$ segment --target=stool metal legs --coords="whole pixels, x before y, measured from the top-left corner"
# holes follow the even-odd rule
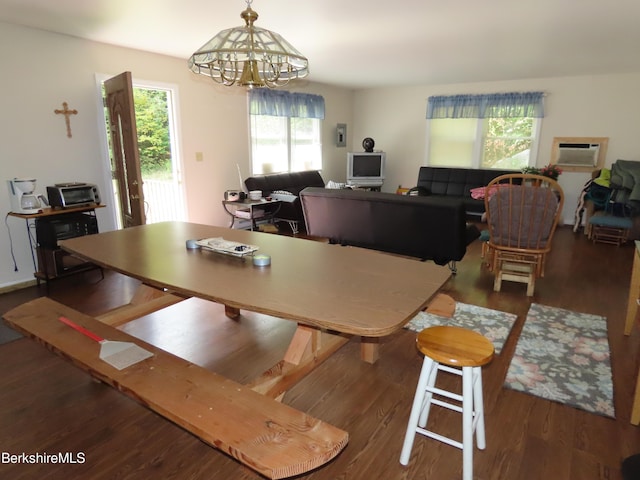
[[[462,369],[445,366],[425,356],[408,423],[400,459],[401,465],[408,465],[415,437],[417,433],[434,439],[463,450],[463,480],[471,480],[473,476],[473,455],[474,431],[476,436],[476,444],[479,449],[484,449],[486,445],[485,433],[481,367],[462,367]],[[463,436],[462,443],[425,429],[430,409],[432,404],[453,410],[462,413]],[[435,387],[438,369],[462,376],[463,392],[462,396]],[[434,394],[440,397],[444,397],[461,402],[462,406],[434,398]]]

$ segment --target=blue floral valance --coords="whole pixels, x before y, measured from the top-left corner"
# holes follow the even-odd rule
[[[468,95],[432,96],[428,98],[426,119],[457,118],[498,118],[529,117],[542,118],[544,114],[543,102],[544,92],[514,92],[508,93]]]
[[[319,95],[296,93],[280,90],[260,89],[253,89],[249,91],[249,113],[252,115],[262,115],[311,118],[324,119],[325,113],[325,105],[324,98]]]

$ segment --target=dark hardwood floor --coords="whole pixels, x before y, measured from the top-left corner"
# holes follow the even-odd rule
[[[574,480],[621,479],[620,464],[623,458],[640,452],[640,428],[629,424],[632,397],[640,358],[640,329],[637,325],[629,338],[622,335],[633,255],[633,242],[621,247],[592,243],[566,227],[557,232],[545,277],[537,282],[535,297],[527,298],[524,284],[505,282],[501,293],[493,293],[493,275],[482,266],[479,241],[474,243],[443,290],[459,301],[518,314],[518,319],[502,352],[483,370],[488,448],[474,453],[475,479],[569,479]],[[105,386],[29,339],[18,339],[0,346],[0,478],[139,479],[260,479],[259,475],[109,387]],[[381,359],[373,366],[359,360],[359,345],[355,338],[285,395],[284,402],[350,432],[349,446],[332,462],[302,478],[316,480],[357,479],[433,479],[444,480],[461,478],[461,451],[426,438],[416,439],[409,467],[400,466],[398,459],[422,359],[415,348],[415,334],[404,329],[381,341]],[[614,383],[616,416],[613,420],[501,387],[531,302],[607,316]],[[226,318],[221,306],[193,299],[130,323],[122,328],[135,336],[235,380],[245,382],[272,365],[284,353],[295,324],[245,311],[238,322]],[[109,272],[103,281],[96,271],[53,282],[48,296],[91,315],[128,302],[138,282]],[[82,454],[84,462],[73,464],[37,463],[8,463],[9,454]],[[47,292],[42,285],[0,295],[0,312]],[[451,435],[460,435],[460,417],[437,408],[430,416],[434,426]],[[445,379],[443,385],[451,387],[456,380]]]

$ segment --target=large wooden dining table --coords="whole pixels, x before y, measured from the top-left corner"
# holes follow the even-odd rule
[[[59,242],[64,250],[102,267],[140,280],[139,287],[128,304],[91,317],[45,297],[33,300],[2,315],[6,323],[98,378],[269,478],[277,479],[300,475],[324,464],[340,453],[348,442],[348,432],[283,404],[284,393],[353,337],[361,337],[361,357],[372,364],[378,360],[379,338],[394,333],[422,310],[451,274],[447,267],[364,249],[329,244],[320,241],[179,222],[165,222],[74,238]],[[282,359],[246,384],[240,384],[113,328],[192,297],[223,304],[226,315],[234,321],[246,310],[272,315],[298,324]],[[77,333],[58,320],[65,316],[102,338],[139,345],[153,356],[119,371],[98,357],[94,340],[79,338]],[[259,247],[257,252],[271,256],[270,266],[255,266],[251,256],[236,257],[208,250],[187,248],[188,241],[217,238]]]
[[[299,325],[283,363],[276,369],[270,369],[262,379],[256,379],[254,388],[262,393],[277,397],[309,371],[309,358],[315,366],[354,335],[362,337],[362,359],[373,364],[378,358],[378,338],[388,335],[401,328],[426,306],[432,297],[450,276],[450,270],[446,267],[371,250],[335,245],[320,241],[183,222],[163,222],[60,241],[62,249],[100,266],[140,280],[145,291],[139,297],[149,301],[150,309],[170,303],[172,298],[196,297],[224,304],[229,317],[236,317],[242,309],[270,315],[295,322]],[[255,267],[249,257],[240,258],[204,250],[186,248],[186,240],[212,238],[217,237],[259,247],[258,253],[271,255],[271,266]],[[130,306],[137,316],[144,311],[144,301]],[[113,323],[134,319],[119,311]],[[274,375],[279,377],[279,383],[274,381]]]
[[[101,266],[138,279],[146,284],[187,296],[193,296],[224,304],[229,307],[260,312],[318,327],[356,335],[375,337],[387,335],[400,328],[427,304],[429,300],[450,276],[449,268],[370,250],[328,244],[321,242],[278,235],[179,222],[165,222],[60,241],[63,249]],[[249,257],[239,258],[208,251],[186,249],[186,240],[214,237],[259,246],[259,252],[271,255],[271,266],[255,267]]]

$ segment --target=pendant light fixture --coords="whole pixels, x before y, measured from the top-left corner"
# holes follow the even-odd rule
[[[246,0],[247,7],[240,15],[246,25],[221,31],[192,55],[188,62],[189,67],[193,72],[211,77],[216,82],[226,86],[238,85],[250,88],[265,86],[271,88],[283,86],[293,79],[302,78],[308,75],[308,60],[279,34],[254,26],[254,22],[258,19],[258,14],[250,8],[253,0]]]

